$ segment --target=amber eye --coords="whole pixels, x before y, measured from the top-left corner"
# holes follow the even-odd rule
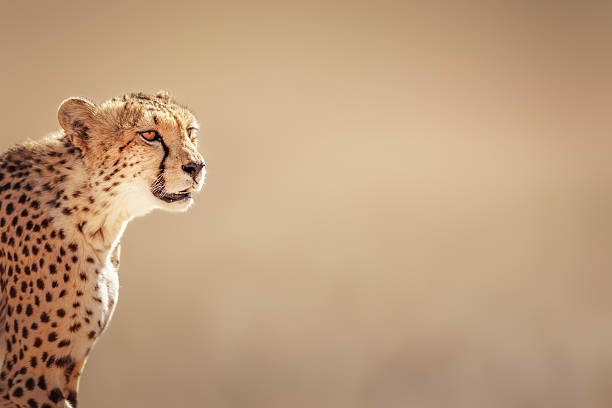
[[[149,142],[152,142],[160,139],[160,137],[159,133],[155,130],[146,130],[148,131],[138,132],[141,136],[144,139]]]
[[[191,140],[195,139],[197,136],[198,130],[200,129],[193,127],[188,129],[187,128],[188,135]]]

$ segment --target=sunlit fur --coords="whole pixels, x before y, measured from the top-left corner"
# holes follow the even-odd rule
[[[166,203],[149,194],[151,188],[161,189],[163,184],[166,192],[177,192],[192,186],[196,192],[200,190],[204,181],[205,168],[197,180],[193,180],[189,175],[182,170],[181,166],[191,161],[204,161],[197,149],[197,138],[191,141],[186,130],[199,127],[195,117],[187,108],[172,101],[167,94],[162,92],[155,97],[140,94],[130,94],[104,102],[99,106],[88,105],[75,107],[72,99],[65,101],[59,111],[60,123],[66,115],[71,120],[88,127],[86,139],[78,136],[82,129],[78,126],[66,126],[66,131],[84,152],[86,171],[94,181],[103,184],[104,180],[97,177],[97,170],[108,166],[116,160],[120,147],[127,146],[119,153],[130,156],[131,176],[118,192],[117,198],[127,200],[126,207],[129,214],[134,216],[144,214],[155,208],[162,208],[174,211],[186,210],[192,204],[192,199],[178,203]],[[151,143],[144,140],[137,132],[157,129],[170,153],[164,162],[164,172],[160,173],[160,165],[165,153],[161,143]],[[91,115],[87,111],[88,107],[92,110]]]
[[[166,92],[155,95],[128,94],[97,105],[83,98],[69,98],[60,105],[57,116],[62,130],[44,139],[19,145],[0,155],[0,306],[0,407],[57,406],[69,407],[76,405],[79,378],[89,352],[110,321],[117,302],[118,292],[119,240],[129,220],[157,208],[183,212],[193,203],[190,193],[199,191],[204,181],[204,161],[197,149],[196,131],[198,124],[193,114],[185,107],[174,102]],[[31,387],[33,378],[45,380],[46,387]],[[154,131],[155,140],[147,141],[142,136],[145,131]],[[50,358],[35,365],[30,362],[42,357],[41,352]]]

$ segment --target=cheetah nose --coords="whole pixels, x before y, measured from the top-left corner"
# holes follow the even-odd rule
[[[190,175],[194,180],[195,181],[198,177],[202,171],[202,170],[205,166],[205,162],[196,162],[192,161],[182,166],[183,171],[184,171]]]

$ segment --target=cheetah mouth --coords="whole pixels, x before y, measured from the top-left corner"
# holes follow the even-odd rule
[[[154,195],[161,200],[168,203],[172,203],[186,200],[190,199],[192,195],[191,192],[192,188],[189,188],[176,193],[158,192],[154,192]]]

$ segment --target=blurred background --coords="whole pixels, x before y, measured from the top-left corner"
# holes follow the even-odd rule
[[[96,346],[81,382],[80,405],[84,407],[352,408],[433,407],[608,407],[612,405],[612,167],[612,2],[516,1],[482,3],[385,1],[319,2],[218,1],[166,2],[3,2],[0,17],[1,148],[59,129],[55,110],[66,96],[84,96],[98,102],[129,91],[167,89],[199,115],[208,174],[205,188],[188,214],[155,213],[130,223],[122,241],[120,301],[109,329]]]

